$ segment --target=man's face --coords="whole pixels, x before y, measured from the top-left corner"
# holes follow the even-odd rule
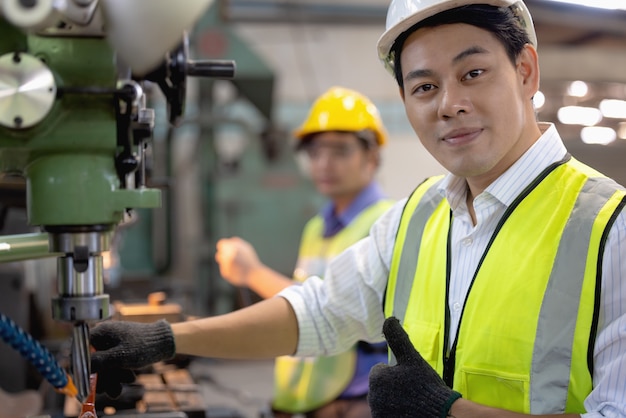
[[[308,158],[311,177],[318,191],[329,198],[348,198],[354,196],[370,183],[376,170],[377,158],[375,151],[365,149],[359,139],[353,133],[329,132],[322,132],[313,137],[310,144],[304,150]]]
[[[466,24],[450,24],[436,27],[419,29],[408,37],[401,52],[401,64],[404,82],[402,94],[408,119],[426,149],[447,169],[453,174],[467,178],[471,188],[473,182],[483,189],[515,162],[535,141],[539,135],[531,100],[538,87],[538,73],[536,54],[532,47],[526,47],[514,66],[507,55],[503,45],[488,31]]]

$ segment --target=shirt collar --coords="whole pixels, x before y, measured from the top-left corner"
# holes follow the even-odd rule
[[[380,186],[377,182],[373,181],[367,187],[363,189],[346,209],[339,215],[335,214],[335,206],[331,201],[323,207],[320,213],[324,221],[324,237],[329,237],[337,233],[351,222],[360,213],[366,208],[382,199],[386,197]]]
[[[485,189],[484,193],[488,193],[507,206],[548,166],[563,159],[567,153],[565,146],[554,124],[550,123],[538,123],[542,134],[536,142],[506,171]],[[437,189],[448,201],[454,211],[465,199],[467,188],[466,179],[448,173]]]

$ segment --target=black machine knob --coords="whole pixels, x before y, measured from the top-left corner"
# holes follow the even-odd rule
[[[165,61],[158,67],[148,74],[145,78],[146,79],[157,83],[163,92],[167,100],[169,120],[172,125],[177,126],[180,122],[185,109],[186,89],[186,82],[187,76],[195,76],[222,79],[229,79],[234,77],[235,73],[235,62],[228,60],[201,60],[197,61],[188,59],[188,39],[186,33],[181,43],[177,48],[167,54]]]
[[[186,74],[189,76],[193,76],[214,78],[229,79],[234,77],[236,66],[234,61],[226,60],[201,60],[203,61],[188,60],[186,64]]]

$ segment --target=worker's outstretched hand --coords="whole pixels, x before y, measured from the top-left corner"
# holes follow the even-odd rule
[[[442,418],[447,416],[451,406],[461,395],[448,387],[436,372],[422,357],[415,349],[398,320],[394,316],[385,320],[383,327],[383,332],[386,339],[397,360],[397,364],[393,366],[378,364],[372,368],[369,377],[369,393],[368,398],[373,418]]]
[[[219,267],[221,276],[233,285],[246,287],[248,284],[249,275],[262,265],[253,246],[248,242],[238,237],[232,237],[230,238],[224,238],[219,240],[216,245],[216,250],[215,259]]]
[[[169,324],[164,320],[151,323],[144,323],[121,321],[106,321],[99,324],[90,331],[90,345],[97,350],[91,355],[91,367],[93,373],[98,373],[97,390],[98,394],[104,392],[113,399],[121,394],[122,383],[129,383],[133,381],[135,376],[133,371],[150,365],[157,362],[170,359],[175,355],[175,343],[173,333]]]

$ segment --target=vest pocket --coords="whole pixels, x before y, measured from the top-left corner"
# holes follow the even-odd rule
[[[509,373],[484,369],[466,367],[462,367],[460,371],[459,387],[458,390],[462,393],[464,398],[482,404],[521,413],[530,413],[529,400],[529,377],[523,374]]]

